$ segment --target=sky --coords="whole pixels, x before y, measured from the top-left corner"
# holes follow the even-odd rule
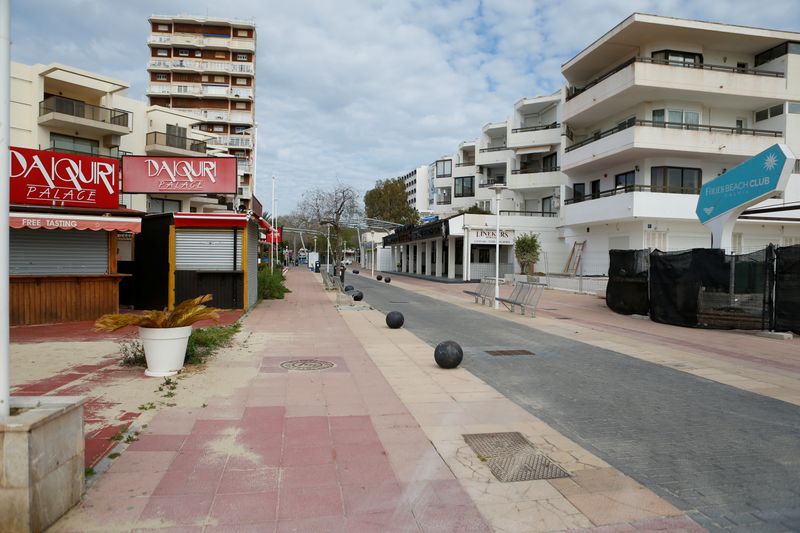
[[[796,0],[715,0],[707,3],[694,0],[329,0],[174,0],[12,0],[12,60],[28,64],[60,62],[130,82],[129,96],[144,99],[147,80],[149,14],[190,14],[254,20],[257,26],[256,119],[258,123],[258,170],[256,195],[266,207],[271,203],[271,177],[276,177],[277,213],[292,211],[306,189],[327,188],[338,182],[352,185],[363,195],[378,179],[393,178],[456,151],[458,143],[478,137],[483,124],[504,120],[512,111],[513,103],[521,98],[553,93],[562,85],[560,66],[632,13],[639,12],[800,32]]]

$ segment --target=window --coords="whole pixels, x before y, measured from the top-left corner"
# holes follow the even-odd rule
[[[582,202],[585,198],[585,183],[577,183],[573,185],[573,202]]]
[[[50,138],[51,148],[57,151],[62,151],[71,153],[90,154],[95,155],[99,154],[99,141],[96,140],[64,135],[50,132]]]
[[[682,125],[687,125],[687,129],[698,129],[694,126],[699,124],[699,113],[695,111],[688,111],[680,109],[654,109],[652,112],[652,121],[654,125],[659,126],[672,124],[672,127],[682,127]]]
[[[202,75],[201,80],[204,84],[205,83],[209,82],[209,78],[210,79],[208,75]]]
[[[178,56],[183,57],[188,57],[189,55],[189,51],[187,50],[178,50]]]
[[[226,81],[226,80],[225,76],[215,76],[213,77],[214,83],[225,83]]]
[[[479,248],[478,251],[478,263],[489,263],[490,261],[490,250],[487,248]]]
[[[217,132],[224,132],[225,130],[224,126],[220,125],[214,125],[212,131]]]
[[[202,57],[202,52],[201,50],[197,50],[195,51],[194,52],[194,56],[197,57]]]
[[[737,70],[741,72],[745,71],[748,67],[748,63],[744,62],[737,62]]]
[[[215,58],[224,59],[226,58],[226,56],[225,52],[221,51],[217,51],[213,54]]]
[[[623,188],[627,192],[634,189],[632,188],[635,184],[635,172],[632,170],[627,172],[615,175],[615,188]]]
[[[787,105],[787,112],[790,114],[800,114],[800,103],[793,102],[789,102]]]
[[[158,24],[157,27],[157,31],[162,32],[168,32],[170,28],[169,29],[169,25],[165,24]]]
[[[554,214],[553,204],[553,200],[554,200],[553,196],[550,196],[542,198],[542,214],[545,215],[550,214]]]
[[[757,67],[787,54],[800,54],[800,43],[794,42],[785,42],[755,56],[755,66]]]
[[[157,73],[155,76],[156,81],[169,81],[169,77],[168,74],[164,73]]]
[[[635,116],[627,119],[619,123],[618,124],[616,129],[621,130],[634,126],[636,121]]]
[[[651,191],[656,192],[676,193],[689,194],[699,194],[702,180],[702,170],[698,168],[665,167],[652,167],[651,172]]]
[[[452,160],[440,160],[435,162],[436,170],[436,177],[439,178],[444,177],[448,177],[452,176]]]
[[[247,126],[235,126],[234,129],[234,133],[237,134],[244,134],[245,132],[248,128]]]
[[[239,61],[249,61],[249,55],[247,54],[243,54],[239,53],[241,54],[236,54],[236,60]]]
[[[246,110],[247,108],[247,103],[245,102],[237,102],[234,104],[235,108],[235,109],[242,110]]]
[[[235,78],[235,83],[238,85],[247,85],[247,79],[245,78]]]
[[[237,29],[237,31],[236,35],[239,37],[248,37],[248,31],[245,29]]]
[[[557,151],[542,158],[542,168],[543,172],[547,172],[558,171],[559,169],[558,164]]]
[[[162,213],[179,212],[182,203],[178,200],[174,200],[155,198],[151,198],[148,200],[147,211],[149,213]]]
[[[652,122],[656,125],[660,125],[664,124],[665,120],[665,109],[654,109],[652,112]]]
[[[747,127],[746,124],[746,119],[741,117],[737,117],[735,121],[736,127],[739,131]]]
[[[168,57],[169,55],[169,51],[166,49],[156,49],[156,55],[160,57]]]
[[[454,179],[454,197],[470,197],[474,196],[474,175],[469,177],[457,178]]]
[[[701,54],[670,50],[662,50],[651,53],[651,58],[657,61],[675,65],[691,66],[696,64],[699,65],[703,63],[703,57]]]
[[[599,198],[600,196],[600,186],[601,182],[600,178],[595,180],[591,181],[591,196],[594,200],[594,198]]]
[[[762,121],[783,114],[783,104],[779,104],[769,108],[758,111],[755,113],[756,121]]]

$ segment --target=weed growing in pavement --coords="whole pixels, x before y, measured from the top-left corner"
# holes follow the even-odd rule
[[[236,322],[228,326],[216,326],[198,329],[193,330],[189,338],[185,360],[185,364],[200,364],[204,363],[206,358],[214,354],[219,348],[229,346],[234,335],[241,330],[241,323]]]
[[[175,396],[175,392],[171,391],[167,391],[166,393],[162,395],[162,397],[167,398],[171,398]]]
[[[124,431],[125,430],[121,429],[116,432],[116,433],[109,437],[109,440],[118,442],[123,440],[124,436]]]
[[[124,441],[124,442],[129,444],[138,440],[138,438],[134,435],[128,434]]]
[[[89,468],[85,468],[85,477],[89,477],[95,475],[95,471],[93,467],[87,467]]]
[[[146,361],[142,343],[137,340],[128,339],[120,341],[118,343],[120,347],[120,354],[122,358],[121,364],[124,366],[137,366],[146,367]]]
[[[148,403],[138,406],[138,409],[141,411],[151,410],[156,408],[156,406],[154,402],[148,402]]]
[[[121,455],[120,453],[116,452],[109,454],[108,457],[110,459],[115,459]]]

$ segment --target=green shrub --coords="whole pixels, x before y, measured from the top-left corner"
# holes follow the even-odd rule
[[[284,283],[285,279],[281,268],[276,268],[272,271],[266,269],[258,271],[258,289],[259,299],[283,299],[286,292],[289,292]]]
[[[219,348],[230,345],[231,339],[235,333],[241,330],[241,323],[237,322],[228,326],[215,326],[211,327],[194,329],[191,334],[188,341],[185,360],[185,364],[200,364],[204,362],[207,357],[213,355]]]

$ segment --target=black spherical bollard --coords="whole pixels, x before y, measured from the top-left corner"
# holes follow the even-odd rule
[[[356,269],[351,272],[354,274],[359,274],[359,270]]]
[[[385,320],[388,327],[392,329],[397,329],[403,326],[404,322],[404,318],[403,314],[398,311],[390,311],[386,316]]]
[[[351,285],[348,285],[344,287],[344,292],[354,291],[354,287]]]
[[[391,278],[389,277],[385,277],[384,280],[385,283],[389,283],[391,282]]]
[[[459,344],[454,341],[448,341],[450,340],[439,343],[436,347],[434,353],[434,357],[437,364],[442,368],[449,369],[456,368],[461,362],[463,358],[463,351]]]
[[[354,301],[359,301],[363,300],[363,294],[361,291],[355,290],[357,291],[353,291],[351,295]]]
[[[376,279],[379,281],[383,280],[382,279],[382,274],[381,276],[380,274],[376,276]]]

